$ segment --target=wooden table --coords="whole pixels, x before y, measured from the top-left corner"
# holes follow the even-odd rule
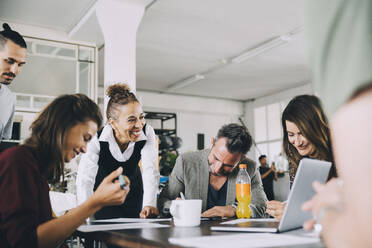
[[[172,222],[167,221],[158,223],[163,224],[171,224],[171,226],[167,228],[153,228],[131,229],[108,231],[89,232],[85,233],[77,231],[76,235],[87,240],[102,242],[119,247],[141,247],[145,248],[150,247],[181,247],[168,242],[168,238],[180,238],[201,236],[214,235],[221,235],[232,234],[232,232],[218,232],[209,230],[211,226],[219,224],[222,220],[214,220],[212,221],[201,221],[201,225],[197,227],[175,227]],[[314,248],[312,247],[321,248],[325,246],[321,243],[316,244],[289,246],[295,248]],[[286,232],[286,234],[290,233],[298,235],[304,231],[300,230],[294,230],[296,231]],[[275,246],[279,248],[284,248],[284,246]],[[89,242],[87,243],[91,244],[94,242]]]

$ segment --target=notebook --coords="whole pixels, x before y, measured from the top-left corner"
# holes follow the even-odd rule
[[[292,188],[290,192],[282,218],[280,222],[273,219],[240,219],[221,223],[217,226],[212,226],[210,230],[219,231],[255,232],[271,232],[271,233],[288,231],[302,227],[303,223],[307,220],[312,218],[311,212],[306,212],[302,211],[301,207],[303,203],[309,200],[314,196],[315,192],[312,187],[313,181],[318,181],[322,183],[326,182],[331,165],[331,163],[329,162],[312,159],[304,158],[300,162]]]

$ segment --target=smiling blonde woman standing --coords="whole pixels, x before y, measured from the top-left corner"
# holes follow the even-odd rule
[[[95,190],[104,177],[121,166],[123,167],[123,174],[129,177],[131,184],[131,190],[124,204],[117,206],[103,208],[95,214],[95,219],[121,218],[120,217],[144,218],[159,214],[156,205],[156,197],[159,179],[159,173],[156,167],[157,157],[156,140],[153,128],[149,125],[145,123],[144,113],[141,105],[134,94],[130,90],[126,84],[115,84],[108,87],[106,94],[110,98],[107,106],[106,115],[108,122],[102,130],[101,129],[88,145],[87,149],[87,153],[82,156],[79,166],[77,178],[77,196],[79,204],[85,201]],[[142,166],[142,174],[138,164],[140,159]]]
[[[292,185],[301,159],[305,157],[320,160],[329,161],[333,163],[327,180],[337,175],[333,161],[330,134],[327,118],[322,109],[320,101],[316,96],[310,95],[300,95],[291,100],[283,112],[282,117],[283,139],[283,150],[289,162],[290,185]],[[267,204],[267,208],[266,212],[270,215],[280,220],[284,212],[285,204],[278,201],[269,201]]]

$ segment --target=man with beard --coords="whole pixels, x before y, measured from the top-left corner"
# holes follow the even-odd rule
[[[4,23],[3,26],[4,30],[0,32],[0,104],[1,108],[0,115],[0,143],[2,139],[10,139],[12,133],[13,119],[15,108],[15,97],[7,87],[6,85],[9,85],[18,74],[21,70],[23,65],[25,64],[27,51],[26,43],[23,38],[19,33],[12,30],[11,29],[8,24]]]
[[[182,154],[177,158],[175,166],[169,178],[169,182],[160,194],[158,202],[158,209],[161,210],[163,215],[169,214],[169,208],[172,201],[180,196],[180,192],[184,193],[186,199],[202,199],[202,217],[234,217],[236,212],[235,186],[237,174],[239,170],[238,165],[242,163],[247,164],[247,171],[251,179],[251,190],[252,198],[250,206],[253,218],[265,217],[265,206],[267,199],[262,186],[260,175],[256,167],[255,162],[245,157],[252,144],[252,138],[245,127],[235,124],[229,124],[222,127],[218,132],[216,139],[213,138],[211,143],[212,147],[204,150]]]

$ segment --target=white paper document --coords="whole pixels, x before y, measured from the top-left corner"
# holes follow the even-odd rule
[[[77,207],[77,204],[76,195],[69,193],[64,193],[52,191],[49,191],[50,200],[52,207],[53,210],[57,217],[62,216],[66,211],[71,209]]]
[[[273,218],[260,218],[258,219],[240,219],[232,220],[220,223],[221,224],[235,224],[247,222],[251,221],[258,222],[277,222],[279,221]]]
[[[95,225],[97,224],[91,225],[82,225],[76,229],[79,231],[82,232],[90,232],[101,231],[116,230],[129,229],[148,228],[158,228],[169,227],[169,225],[166,225],[154,223],[127,223],[123,224],[101,224]]]
[[[169,238],[169,243],[175,244],[183,246],[203,248],[221,248],[231,247],[238,248],[253,248],[251,247],[260,248],[265,247],[286,246],[300,244],[310,244],[320,242],[319,238],[302,237],[293,235],[285,234],[252,233],[248,233],[250,234],[222,235],[204,236],[200,237],[178,238]]]
[[[115,218],[113,219],[109,219],[93,220],[92,222],[96,223],[97,222],[106,222],[123,223],[148,223],[164,221],[171,221],[171,218],[159,218],[151,219],[133,218]]]

